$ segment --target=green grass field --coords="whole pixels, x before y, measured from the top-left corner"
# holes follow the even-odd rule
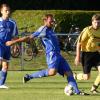
[[[92,95],[86,96],[78,96],[74,95],[70,96],[66,96],[63,91],[64,91],[64,88],[66,84],[66,78],[61,76],[57,75],[53,77],[42,78],[38,79],[34,79],[25,84],[22,83],[22,80],[23,76],[27,73],[31,73],[35,71],[8,71],[8,75],[6,83],[7,86],[8,84],[9,88],[10,89],[1,89],[0,92],[0,100],[100,100],[100,94],[96,95],[90,94]],[[94,79],[95,79],[95,78],[97,74],[97,72],[96,71],[92,71],[92,76],[90,80],[88,81],[77,81],[80,89],[85,91],[86,92],[90,93],[89,90],[90,89]],[[99,88],[100,90],[100,87]]]
[[[35,59],[29,62],[24,61],[24,71],[21,71],[21,69],[20,62],[21,62],[19,58],[12,58],[9,69],[8,73],[7,82],[6,80],[6,85],[9,86],[9,89],[6,90],[2,89],[0,91],[0,100],[99,100],[100,98],[100,94],[96,95],[84,96],[75,96],[77,95],[68,96],[64,94],[64,87],[66,86],[67,82],[65,76],[64,78],[61,76],[57,75],[53,77],[49,77],[37,79],[34,79],[25,84],[22,83],[23,76],[27,73],[32,73],[41,69],[43,69],[47,68],[45,60],[45,55],[43,54],[41,55],[40,55]],[[97,73],[97,71],[93,70],[92,72],[92,76],[90,80],[86,81],[77,81],[79,86],[80,90],[84,90],[86,92],[90,93],[89,91],[92,85],[94,80],[95,80]],[[74,56],[68,55],[67,53],[63,52],[62,53],[62,54],[71,66],[72,70],[75,72],[79,72],[81,71],[81,67],[79,65],[78,69],[77,67],[73,67],[75,66],[73,62],[74,62]],[[100,90],[100,86],[99,89],[97,90]]]

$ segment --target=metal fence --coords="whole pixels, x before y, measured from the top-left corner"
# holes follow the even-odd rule
[[[39,52],[40,52],[36,57],[35,55],[31,61],[25,61],[24,58],[24,54],[25,50],[24,49],[25,43],[23,42],[21,43],[21,47],[20,56],[17,58],[12,58],[9,70],[31,70],[44,69],[46,66],[46,62],[44,50],[40,50]],[[75,53],[72,52],[75,52],[75,41],[76,41],[79,34],[74,34],[60,33],[55,34],[57,35],[60,43],[60,47],[63,52],[64,50],[64,53],[63,54],[66,59],[71,62],[73,62],[73,56],[74,58],[73,54]],[[71,56],[71,58],[67,56],[67,59],[66,56],[69,52],[70,53],[73,55],[69,55]],[[14,66],[16,67],[13,67]]]

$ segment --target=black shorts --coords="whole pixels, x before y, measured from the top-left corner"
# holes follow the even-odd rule
[[[84,74],[89,74],[91,70],[92,67],[96,67],[96,69],[99,65],[100,67],[100,53],[98,52],[81,52],[81,63],[82,61],[83,70]]]

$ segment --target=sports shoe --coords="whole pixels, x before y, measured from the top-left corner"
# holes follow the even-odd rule
[[[78,95],[84,96],[87,95],[91,95],[89,94],[84,92],[80,92],[75,95]]]
[[[94,90],[89,91],[93,94],[98,94],[99,92],[100,91]]]
[[[27,78],[30,76],[27,74],[23,77],[23,83],[25,83],[31,79]]]
[[[5,85],[0,85],[0,89],[7,89],[9,88]]]
[[[100,92],[98,91],[97,90],[97,89],[99,85],[98,86],[94,85],[93,85],[90,91],[92,94],[98,94]]]

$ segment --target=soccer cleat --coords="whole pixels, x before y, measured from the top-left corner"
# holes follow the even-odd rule
[[[93,85],[90,91],[92,94],[98,94],[99,92],[97,90],[98,86],[94,85]]]
[[[27,78],[30,76],[27,74],[23,77],[23,83],[25,83],[31,79]]]
[[[93,94],[97,94],[100,93],[96,90],[91,90],[90,92]]]
[[[76,95],[82,95],[80,96],[90,95],[90,94],[83,92],[78,92],[80,93],[76,93]]]
[[[8,87],[4,85],[0,85],[0,89],[8,89]]]

